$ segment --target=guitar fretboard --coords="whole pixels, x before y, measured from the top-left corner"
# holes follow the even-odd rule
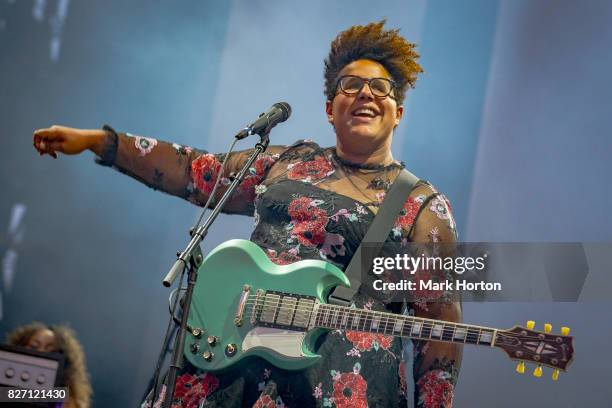
[[[483,327],[439,320],[435,320],[363,309],[352,308],[329,304],[318,304],[315,309],[315,298],[277,292],[268,292],[257,297],[254,320],[258,321],[262,325],[287,328],[295,330],[306,330],[311,323],[316,327],[374,333],[425,340],[431,340],[493,346],[497,330]],[[315,311],[314,321],[312,315]]]
[[[496,330],[487,328],[439,320],[435,320],[362,309],[350,308],[328,304],[320,304],[315,319],[315,326],[332,329],[349,330],[375,333],[426,340],[433,340],[481,345],[492,345]]]

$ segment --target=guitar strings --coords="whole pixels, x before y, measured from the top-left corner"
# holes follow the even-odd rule
[[[437,325],[442,325],[440,339],[444,336],[444,331],[450,329],[446,325],[458,326],[466,331],[466,337],[477,335],[468,333],[469,329],[478,330],[477,338],[480,338],[483,330],[495,332],[499,338],[512,339],[515,337],[507,334],[502,330],[468,324],[429,319],[406,315],[397,315],[386,312],[367,310],[369,309],[345,309],[340,306],[320,303],[318,313],[329,312],[330,316],[335,310],[339,311],[343,311],[347,310],[349,314],[338,319],[339,315],[337,313],[335,321],[337,324],[352,317],[355,320],[356,315],[363,312],[370,313],[381,318],[379,322],[378,327],[384,324],[386,329],[393,320],[401,319],[410,321],[413,323],[420,323],[421,327],[420,332],[424,329],[431,329]],[[313,307],[307,306],[279,306],[281,299],[277,299],[274,305],[269,301],[267,307],[272,307],[274,311],[287,311],[308,313],[312,313]],[[257,295],[250,295],[249,298],[255,298],[254,301],[249,301],[245,302],[245,311],[252,312],[252,308],[256,306],[264,306],[265,302],[264,298],[255,299]],[[359,321],[356,327],[360,327],[362,318],[365,323],[369,317],[372,320],[370,316],[359,316]],[[535,336],[523,336],[529,340],[540,340]],[[457,326],[453,330],[453,334],[456,334]],[[428,339],[437,340],[431,337],[432,330]],[[358,331],[368,331],[366,330],[355,330]],[[350,316],[351,311],[354,315]],[[347,326],[346,329],[351,330]]]
[[[465,335],[462,342],[467,344],[468,337],[475,337],[476,344],[480,344],[480,338],[483,333],[483,329],[492,332],[496,332],[495,338],[512,340],[516,336],[509,335],[498,329],[481,328],[477,326],[445,321],[430,322],[425,319],[411,316],[397,315],[399,318],[412,323],[420,323],[420,333],[425,329],[430,329],[430,335],[426,336],[418,334],[411,335],[412,328],[404,335],[405,328],[403,326],[401,331],[397,333],[400,337],[404,337],[427,340],[442,341],[451,341],[456,338],[456,328],[453,329],[453,335],[451,340],[447,340],[443,339],[444,333],[450,329],[447,325],[463,326],[459,328],[465,329]],[[339,327],[333,326],[330,324],[326,326],[322,324],[314,324],[319,327],[334,329],[343,328],[351,331],[379,333],[376,329],[370,330],[366,330],[368,316],[364,320],[360,315],[357,325],[352,327],[348,322],[351,316],[342,316],[340,319],[336,318],[336,323]],[[382,334],[387,334],[386,331],[389,327],[395,324],[392,320],[398,320],[395,318],[386,316],[379,321],[378,328],[385,327]],[[434,332],[433,328],[437,323],[440,327],[440,337],[432,337]],[[538,341],[539,339],[534,336],[523,336],[524,339]],[[366,309],[355,309],[355,311],[369,311]],[[468,333],[470,329],[477,331],[476,333]],[[284,308],[282,307],[274,310],[283,309],[289,309],[293,310],[293,308]],[[346,318],[347,323],[341,324]],[[366,321],[366,326],[361,323]],[[388,335],[394,335],[393,332]],[[363,326],[360,330],[359,326]],[[482,343],[488,345],[490,343]]]
[[[392,320],[403,319],[422,324],[421,332],[424,329],[432,329],[436,324],[441,325],[442,336],[444,335],[444,331],[450,329],[445,326],[450,325],[459,326],[452,329],[455,333],[457,328],[461,328],[465,330],[467,336],[470,329],[478,330],[478,338],[482,335],[483,330],[495,332],[500,339],[514,339],[516,336],[507,334],[504,330],[469,324],[451,322],[447,321],[423,318],[407,315],[399,315],[386,312],[365,309],[351,308],[325,303],[319,303],[319,313],[327,312],[331,314],[336,310],[340,311],[347,310],[349,314],[354,312],[353,321],[356,314],[362,312],[371,313],[376,317],[380,317],[379,325],[384,324],[386,329]],[[248,296],[245,302],[245,311],[248,310],[252,312],[252,307],[258,306],[263,307],[264,305],[272,308],[276,311],[289,311],[305,313],[312,313],[314,305],[310,306],[297,303],[293,306],[283,306],[281,298],[272,300],[266,299],[264,295],[253,294]],[[536,335],[523,336],[524,339],[537,341],[540,340]],[[352,317],[350,316],[344,316],[339,319],[336,316],[336,323],[346,320]],[[366,321],[370,317],[366,316],[363,320]],[[358,320],[362,320],[362,315]],[[360,323],[356,326],[359,327]]]
[[[432,324],[432,328],[436,323],[445,324],[457,324],[461,325],[461,323],[450,322],[446,321],[415,317],[416,316],[394,314],[387,312],[377,311],[365,309],[351,308],[346,309],[340,306],[323,303],[319,303],[319,313],[327,311],[331,314],[334,310],[343,311],[345,310],[349,313],[371,313],[387,320],[387,323],[392,320],[403,319],[408,319],[421,320],[424,324]],[[245,302],[245,309],[253,310],[251,308],[255,306],[265,306],[271,307],[276,311],[289,311],[307,313],[312,313],[313,309],[313,306],[289,306],[279,305],[281,300],[276,300],[275,304],[270,304],[273,302],[270,302],[266,305],[264,298],[254,299],[254,302],[249,301]],[[477,328],[480,330],[487,330],[494,331],[499,329],[491,328],[473,325],[467,325],[473,328]],[[253,295],[249,297],[254,297],[257,295]]]
[[[386,324],[392,320],[403,319],[420,320],[425,328],[428,324],[432,327],[436,324],[441,324],[466,325],[464,324],[432,319],[421,318],[413,316],[392,314],[388,312],[376,311],[365,309],[350,308],[346,309],[340,306],[323,303],[319,303],[319,313],[327,312],[332,313],[336,310],[341,311],[345,310],[349,313],[355,314],[364,312],[373,314],[386,320]],[[249,301],[245,302],[245,308],[252,311],[251,307],[258,306],[264,307],[264,305],[272,308],[276,311],[288,311],[308,313],[312,313],[314,307],[310,306],[286,306],[280,305],[280,299],[276,300],[275,305],[270,302],[266,305],[264,299],[260,297],[253,302]],[[473,325],[468,325],[464,328],[475,328],[481,330],[500,331],[497,329]],[[256,295],[252,295],[249,297],[256,297]],[[344,320],[344,316],[343,318],[339,320]]]

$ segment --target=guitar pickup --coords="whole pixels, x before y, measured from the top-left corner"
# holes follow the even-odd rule
[[[309,325],[311,317],[316,301],[315,296],[298,295],[275,291],[268,291],[258,290],[257,292],[251,317],[251,324],[260,326],[286,329],[297,331],[306,331]]]

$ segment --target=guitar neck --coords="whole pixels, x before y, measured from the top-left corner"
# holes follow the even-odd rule
[[[256,298],[251,317],[251,321],[258,325],[300,331],[306,331],[313,328],[335,329],[374,333],[407,338],[496,347],[505,351],[510,358],[524,362],[528,361],[558,369],[565,370],[572,360],[573,350],[573,340],[566,327],[560,335],[550,333],[550,325],[542,332],[533,330],[533,323],[527,327],[515,326],[509,330],[504,330],[467,324],[402,315],[365,309],[361,309],[329,304],[319,303],[314,296],[303,296],[278,292],[262,292]]]
[[[431,340],[467,344],[494,346],[498,329],[459,323],[401,315],[364,309],[359,309],[329,304],[319,304],[315,311],[314,326],[322,328],[367,332],[423,340]]]

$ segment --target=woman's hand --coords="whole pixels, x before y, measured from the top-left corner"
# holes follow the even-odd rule
[[[41,155],[48,154],[57,159],[57,151],[69,155],[79,154],[85,150],[91,150],[98,154],[107,135],[104,130],[93,130],[79,129],[55,125],[48,128],[35,130],[33,137],[33,144],[36,149]]]

